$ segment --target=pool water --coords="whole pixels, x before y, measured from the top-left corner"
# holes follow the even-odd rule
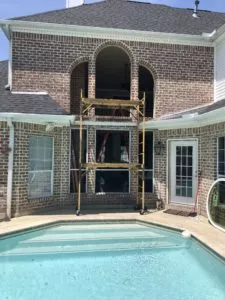
[[[225,264],[210,253],[192,239],[184,239],[180,233],[142,224],[131,223],[127,224],[102,224],[85,224],[81,225],[71,224],[57,226],[26,233],[9,238],[0,240],[0,300],[62,300],[75,300],[79,299],[86,300],[105,299],[128,300],[159,300],[208,300],[225,300]]]

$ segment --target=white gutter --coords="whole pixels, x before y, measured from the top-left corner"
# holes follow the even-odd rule
[[[9,118],[8,122],[9,132],[9,136],[8,155],[8,169],[7,188],[7,201],[6,216],[9,221],[11,218],[11,212],[12,194],[13,176],[13,168],[14,150],[14,126],[11,120]]]
[[[121,121],[122,120],[118,121],[84,121],[81,123],[85,126],[93,126],[110,127],[108,126],[119,127],[123,126],[126,127],[132,127],[137,126],[135,122]],[[74,125],[80,125],[80,121],[78,120],[79,121],[75,121]]]
[[[30,123],[54,126],[67,126],[80,125],[80,121],[75,119],[77,118],[73,115],[55,115],[33,114],[13,113],[0,113],[0,121],[6,121],[10,118],[11,120],[15,122]],[[122,126],[129,127],[136,126],[135,122],[123,121],[116,122],[118,121],[83,121],[83,125],[86,126]]]
[[[25,95],[23,94],[28,95],[48,95],[48,92],[46,91],[33,92],[21,91],[11,91],[11,94],[21,94]]]
[[[41,124],[54,124],[58,125],[69,126],[75,122],[75,116],[71,115],[57,115],[37,114],[32,114],[14,113],[0,113],[0,121],[8,121],[9,118],[14,122],[30,123]]]
[[[209,39],[209,37],[202,34],[200,35],[182,34],[159,32],[155,32],[135,30],[108,28],[75,25],[59,24],[52,23],[34,22],[18,20],[0,20],[0,25],[3,29],[10,25],[10,30],[13,32],[21,32],[30,33],[45,34],[67,36],[74,36],[88,38],[98,38],[116,40],[141,41],[139,42],[150,42],[170,44],[199,45],[200,46],[213,46],[212,42]]]
[[[220,108],[207,113],[201,114],[203,115],[193,114],[187,115],[184,117],[179,118],[175,119],[165,120],[161,120],[149,121],[145,122],[145,126],[146,130],[151,130],[155,129],[162,130],[176,129],[185,128],[190,128],[201,127],[218,123],[225,122],[225,107]],[[140,126],[141,129],[143,125],[143,122]]]

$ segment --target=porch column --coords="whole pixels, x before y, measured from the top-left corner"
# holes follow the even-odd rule
[[[88,70],[88,98],[95,98],[96,94],[96,68],[95,61],[94,57],[92,57],[89,63]],[[89,113],[89,116],[93,118],[94,118],[95,114],[95,108],[92,108]]]
[[[137,100],[139,95],[138,94],[139,87],[138,70],[138,65],[136,61],[133,61],[131,64],[131,100]]]

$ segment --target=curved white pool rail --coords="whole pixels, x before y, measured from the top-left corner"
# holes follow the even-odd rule
[[[220,226],[213,221],[210,214],[209,207],[209,197],[214,186],[215,185],[219,182],[225,182],[225,178],[221,178],[217,179],[216,181],[214,181],[209,190],[207,197],[206,207],[207,213],[208,218],[211,224],[218,229],[223,231],[224,232],[225,232],[225,228],[224,228],[221,226]]]

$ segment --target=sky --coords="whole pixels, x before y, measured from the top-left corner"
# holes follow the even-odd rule
[[[66,0],[40,0],[36,1],[28,0],[0,0],[0,19],[5,19],[13,17],[27,15],[56,9],[65,8]],[[218,11],[225,12],[225,0],[201,0],[199,9]],[[190,8],[194,7],[194,0],[142,0],[142,2],[148,2],[162,4],[170,5],[176,7]],[[2,32],[0,32],[0,60],[8,59],[8,44],[7,40]],[[88,0],[85,2],[95,2],[92,0]]]

